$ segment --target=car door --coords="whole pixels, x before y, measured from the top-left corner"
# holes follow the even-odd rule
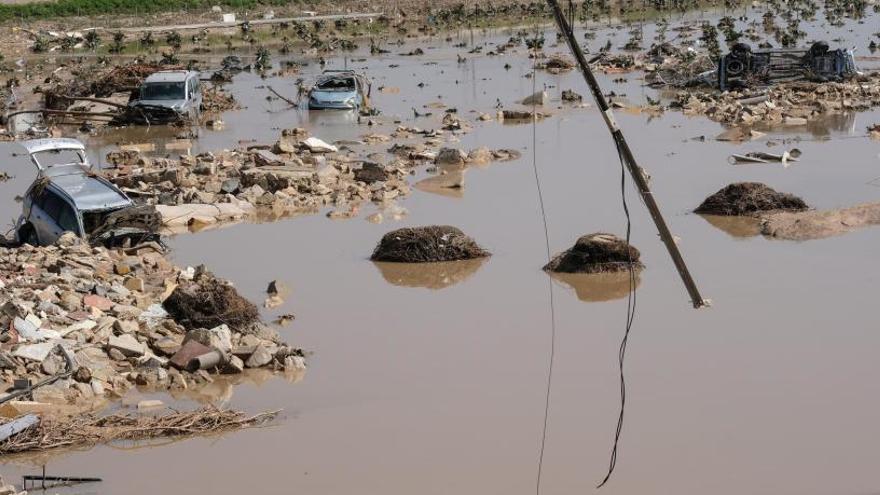
[[[51,245],[66,231],[70,231],[80,236],[79,224],[76,210],[66,200],[50,189],[46,188],[40,194],[31,210],[31,222],[42,245]]]
[[[190,85],[191,89],[190,96],[191,100],[190,105],[191,103],[195,115],[199,114],[201,109],[202,97],[199,78],[194,76],[190,80]]]

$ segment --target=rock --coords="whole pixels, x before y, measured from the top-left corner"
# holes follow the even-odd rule
[[[203,345],[219,351],[226,354],[232,351],[232,334],[228,326],[224,324],[210,329],[195,329],[186,333],[183,344],[193,340]]]
[[[72,232],[64,232],[56,241],[55,245],[61,247],[72,247],[77,245],[81,243],[81,239]]]
[[[229,357],[229,359],[225,366],[224,371],[227,373],[235,374],[242,373],[245,368],[245,364],[242,359],[234,355]]]
[[[561,96],[562,101],[566,102],[575,103],[581,103],[583,100],[583,96],[577,93],[572,90],[563,90]]]
[[[18,346],[13,352],[13,356],[32,361],[41,362],[46,359],[50,352],[55,348],[56,344],[52,342],[45,342],[42,343]]]
[[[253,354],[249,357],[245,363],[245,366],[249,368],[260,368],[272,362],[273,356],[265,346],[259,345],[256,349]]]
[[[125,280],[124,286],[128,289],[132,291],[139,292],[143,292],[145,289],[145,284],[143,279],[139,277],[130,277]]]
[[[808,209],[807,204],[800,198],[790,194],[777,192],[764,184],[743,182],[731,184],[710,196],[696,209],[695,213],[706,214],[744,216],[773,211],[802,211]]]
[[[66,366],[62,358],[56,354],[52,354],[42,361],[41,366],[42,371],[47,375],[51,376],[56,374]]]
[[[98,397],[102,397],[105,393],[105,389],[103,385],[100,380],[95,379],[90,380],[90,385],[92,389],[93,394]]]
[[[115,361],[122,361],[126,360],[126,356],[120,351],[118,349],[112,348],[108,351],[108,356]]]
[[[82,383],[91,382],[93,379],[91,371],[88,367],[80,366],[76,371],[73,376],[74,380]]]
[[[237,178],[231,178],[223,181],[220,188],[221,192],[228,194],[236,194],[240,191],[241,185],[241,180]]]
[[[137,410],[149,409],[164,406],[164,403],[160,400],[143,400],[137,403]]]
[[[448,148],[442,148],[438,153],[435,162],[438,165],[464,165],[468,157],[466,153],[460,149]]]
[[[140,343],[132,334],[124,334],[119,336],[111,336],[108,343],[109,349],[119,351],[124,357],[138,357],[144,355],[146,351],[144,344]]]
[[[295,355],[290,355],[284,358],[284,371],[302,371],[306,369],[305,359],[301,356]]]
[[[192,360],[200,356],[213,352],[212,348],[205,345],[195,340],[189,340],[183,344],[179,351],[169,360],[169,364],[175,367],[175,368],[183,370],[187,368]]]
[[[631,266],[641,269],[640,252],[624,240],[612,234],[600,233],[595,233],[580,237],[572,248],[556,256],[545,266],[543,270],[559,273],[592,273],[611,272],[629,270]]]
[[[399,229],[388,233],[383,237],[371,256],[371,260],[376,261],[399,262],[428,262],[451,261],[480,258],[490,256],[489,252],[480,247],[473,239],[467,236],[459,229],[449,226],[429,226]]]
[[[521,101],[522,105],[532,106],[533,105],[538,106],[544,106],[549,97],[548,93],[545,91],[539,91],[527,97]]]
[[[166,337],[162,339],[155,342],[152,347],[162,355],[167,356],[172,356],[179,351],[181,347],[181,343],[174,339],[170,337]]]
[[[253,153],[254,161],[258,167],[267,167],[278,166],[282,167],[286,165],[286,161],[280,156],[267,150],[254,150]]]
[[[313,153],[324,153],[337,152],[338,148],[323,141],[315,137],[311,137],[301,142],[307,149]]]
[[[389,180],[389,175],[382,165],[377,163],[365,162],[360,169],[354,170],[354,174],[355,180],[369,184],[377,182],[383,182]]]
[[[93,294],[89,294],[83,298],[83,304],[87,307],[95,308],[104,311],[108,311],[113,307],[114,303],[108,299],[104,297],[97,295]]]

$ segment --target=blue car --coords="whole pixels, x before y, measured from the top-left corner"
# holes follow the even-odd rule
[[[308,106],[310,110],[354,110],[358,111],[369,106],[370,84],[366,77],[353,71],[328,71],[324,72],[309,92],[309,101]]]

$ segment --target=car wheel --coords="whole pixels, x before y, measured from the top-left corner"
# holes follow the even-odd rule
[[[32,225],[26,223],[19,231],[19,240],[23,243],[28,244],[32,246],[39,246],[39,240],[35,231]]]

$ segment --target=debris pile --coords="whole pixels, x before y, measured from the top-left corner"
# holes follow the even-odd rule
[[[255,306],[242,299],[231,286],[207,273],[203,268],[182,270],[173,266],[153,244],[117,250],[88,246],[68,232],[53,246],[38,248],[27,245],[14,249],[0,247],[0,376],[8,388],[21,389],[48,379],[48,383],[29,392],[33,402],[2,400],[5,415],[26,411],[36,403],[61,408],[87,406],[103,398],[122,397],[134,384],[154,390],[179,389],[212,381],[210,373],[239,373],[245,368],[303,369],[302,352],[284,344],[276,332],[258,320]]]
[[[574,61],[568,56],[560,54],[555,54],[536,64],[536,68],[544,70],[552,74],[557,74],[573,70],[575,67]]]
[[[512,160],[521,156],[516,150],[492,150],[481,148],[468,152],[445,147],[435,152],[422,145],[396,145],[389,150],[397,158],[386,164],[360,158],[314,137],[308,137],[302,128],[283,131],[281,138],[272,146],[253,146],[245,150],[225,151],[182,157],[178,160],[146,157],[130,151],[112,153],[106,159],[117,168],[104,171],[108,178],[138,202],[155,205],[162,216],[165,226],[174,229],[181,226],[202,227],[222,222],[240,220],[258,213],[267,212],[280,216],[318,211],[321,207],[332,206],[332,218],[346,218],[356,215],[359,204],[366,202],[387,205],[410,194],[411,188],[406,178],[417,165],[429,164],[481,165],[494,161]]]
[[[209,113],[220,113],[241,108],[236,100],[231,94],[220,89],[215,86],[202,89],[202,98],[201,111]]]
[[[470,237],[464,234],[460,229],[449,226],[426,226],[420,227],[398,229],[385,234],[371,256],[372,261],[411,263],[435,262],[468,260],[487,257],[491,254],[481,247]]]
[[[160,70],[170,70],[183,69],[183,66],[171,66],[154,63],[133,63],[126,65],[117,66],[107,70],[98,70],[95,66],[83,67],[75,71],[71,79],[57,83],[50,88],[43,88],[46,108],[60,110],[67,109],[70,103],[69,97],[89,97],[106,98],[118,93],[129,93],[137,89],[147,77]]]
[[[781,84],[762,90],[748,90],[719,93],[715,91],[680,91],[669,107],[681,109],[686,115],[704,115],[715,121],[730,125],[802,125],[821,117],[842,112],[866,110],[880,105],[880,74],[857,80],[821,83],[809,82],[796,82]]]
[[[763,183],[744,182],[730,184],[707,198],[695,211],[695,213],[716,215],[739,216],[752,216],[763,212],[778,211],[802,211],[808,209],[807,204],[800,198],[791,194],[778,192]]]
[[[239,411],[206,408],[187,412],[175,412],[159,415],[135,415],[120,413],[104,416],[87,415],[69,419],[41,418],[38,423],[0,442],[0,455],[6,455],[27,452],[43,451],[60,448],[85,448],[117,441],[137,442],[160,438],[191,436],[225,432],[264,425],[274,419],[279,411],[266,412],[251,416]]]
[[[557,255],[544,267],[545,271],[557,273],[592,273],[613,272],[629,270],[631,266],[638,269],[642,268],[639,250],[629,244],[624,240],[612,234],[602,233],[594,233],[580,237],[573,247]]]

